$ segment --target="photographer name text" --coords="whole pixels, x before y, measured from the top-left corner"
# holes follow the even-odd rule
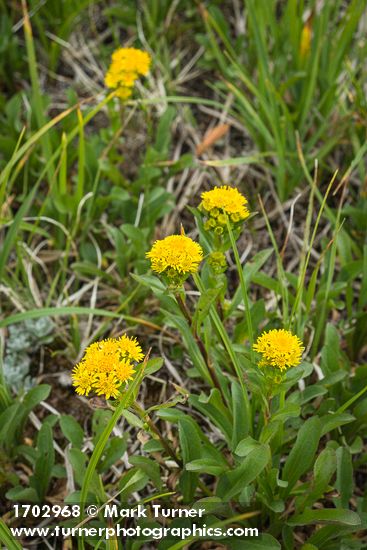
[[[205,512],[205,509],[183,508],[167,508],[159,504],[151,504],[147,507],[139,504],[136,508],[121,508],[114,504],[114,505],[107,504],[103,511],[104,518],[146,518],[150,517],[159,518],[163,517],[166,518],[176,518],[180,517],[187,518],[201,518]]]

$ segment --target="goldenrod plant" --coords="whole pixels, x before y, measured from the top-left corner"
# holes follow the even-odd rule
[[[60,548],[132,550],[224,549],[235,550],[361,550],[366,547],[367,513],[366,480],[367,381],[366,360],[367,315],[366,180],[365,20],[366,0],[283,0],[143,2],[34,2],[0,2],[0,501],[0,540],[4,548]]]
[[[216,187],[209,191],[204,192],[201,196],[202,200],[198,208],[204,213],[207,219],[204,224],[205,229],[214,231],[217,235],[221,235],[226,230],[227,218],[232,226],[246,219],[250,214],[247,207],[247,200],[236,188],[228,186]]]
[[[181,235],[172,235],[155,242],[151,249],[145,256],[151,260],[152,270],[164,276],[170,285],[180,288],[189,275],[197,272],[199,265],[203,258],[203,252],[201,246],[182,233]]]
[[[92,390],[98,395],[102,395],[109,399],[110,397],[117,398],[120,394],[121,386],[131,380],[135,372],[134,363],[139,362],[144,358],[141,348],[135,339],[124,335],[117,339],[106,339],[92,344],[86,349],[84,357],[75,367],[72,374],[73,384],[76,388],[78,394],[88,396]]]
[[[112,55],[112,59],[111,64],[105,76],[105,83],[107,87],[116,89],[116,95],[123,100],[127,99],[131,96],[133,86],[140,75],[144,76],[148,73],[151,62],[150,56],[148,53],[135,48],[118,48]]]

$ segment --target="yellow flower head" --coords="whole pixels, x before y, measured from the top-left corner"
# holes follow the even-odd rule
[[[118,347],[121,357],[125,358],[131,361],[140,362],[144,357],[141,346],[139,344],[136,338],[129,337],[124,334],[119,338],[117,340]]]
[[[117,95],[122,99],[128,99],[131,95],[134,84],[139,76],[145,76],[149,70],[151,62],[151,58],[148,53],[135,48],[118,48],[112,55],[112,59],[111,64],[105,76],[105,85],[110,88],[117,88]]]
[[[99,395],[105,395],[107,400],[111,397],[116,398],[119,394],[122,385],[132,379],[135,372],[134,367],[134,363],[139,363],[144,357],[141,347],[135,338],[123,335],[119,338],[107,339],[96,342],[88,346],[82,359],[74,368],[72,372],[72,380],[78,394],[87,396],[92,390]]]
[[[254,350],[262,355],[262,359],[259,364],[259,366],[270,366],[275,367],[283,371],[289,368],[300,364],[304,349],[302,341],[296,336],[289,331],[282,329],[273,329],[260,335],[253,347]]]
[[[171,235],[162,240],[158,240],[153,244],[152,248],[146,255],[151,261],[152,270],[160,274],[164,273],[170,279],[183,279],[190,274],[197,272],[199,264],[203,258],[203,252],[201,246],[185,235]]]
[[[226,224],[227,215],[231,223],[237,223],[246,219],[250,214],[246,206],[248,202],[246,198],[239,192],[237,188],[233,188],[228,186],[220,186],[206,192],[203,192],[201,196],[202,200],[198,208],[207,215],[208,219],[204,227],[209,230],[213,229],[217,234],[221,234]]]
[[[97,376],[94,385],[94,390],[97,395],[104,395],[106,399],[109,399],[110,397],[117,398],[119,394],[119,389],[121,385],[121,382],[114,374],[110,373],[110,374],[102,373]]]
[[[96,379],[96,374],[92,371],[85,368],[84,364],[80,363],[74,367],[72,375],[73,385],[76,386],[76,392],[81,395],[88,395],[91,390],[94,383]]]
[[[125,359],[122,360],[118,362],[120,363],[116,366],[114,373],[116,377],[120,382],[124,382],[133,379],[133,375],[135,372],[134,367],[130,361]]]

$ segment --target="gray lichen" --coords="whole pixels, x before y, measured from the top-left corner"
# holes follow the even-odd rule
[[[10,326],[6,343],[5,354],[3,364],[3,372],[6,383],[16,392],[29,389],[34,383],[29,373],[30,366],[31,362],[30,355],[38,351],[43,344],[51,342],[53,338],[54,325],[50,318],[45,317],[38,319],[31,319]]]

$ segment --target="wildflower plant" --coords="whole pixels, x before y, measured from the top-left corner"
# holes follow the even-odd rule
[[[305,349],[301,340],[289,331],[284,329],[274,329],[262,333],[257,339],[252,348],[261,355],[261,359],[258,363],[259,368],[264,369],[265,376],[279,382],[283,379],[283,375],[287,369],[298,366],[301,362],[302,358],[302,353]]]
[[[216,249],[223,250],[230,248],[228,236],[229,228],[237,234],[238,234],[244,221],[249,217],[250,213],[247,207],[248,201],[239,191],[236,187],[232,187],[225,185],[216,187],[201,194],[201,199],[198,209],[203,218],[204,228],[212,238]]]
[[[203,258],[203,251],[200,245],[184,234],[179,235],[171,235],[161,240],[157,240],[153,245],[150,251],[146,253],[146,257],[151,260],[151,266],[153,271],[163,276],[170,286],[174,288],[180,287],[188,277],[190,275],[196,273]]]
[[[127,383],[132,380],[136,371],[136,366],[145,358],[141,348],[136,339],[124,335],[119,338],[111,338],[92,343],[85,351],[83,358],[74,368],[72,374],[72,380],[78,394],[87,396],[92,392],[99,396],[103,396],[107,399],[111,398],[116,399],[120,396]]]
[[[129,98],[132,94],[133,88],[136,81],[140,76],[147,76],[151,63],[151,57],[147,52],[131,47],[124,48],[120,48],[113,52],[111,63],[105,77],[105,84],[108,88],[112,88],[116,90],[116,94],[120,99],[125,100]]]
[[[227,265],[224,253],[231,248],[231,233],[236,237],[238,237],[244,222],[250,215],[248,208],[248,202],[245,196],[235,187],[225,185],[221,186],[217,186],[212,189],[201,194],[201,201],[196,211],[192,212],[197,215],[199,223],[206,235],[207,239],[211,246],[211,250],[208,259],[208,265],[211,267],[214,274],[219,275],[226,270]]]
[[[322,490],[315,489],[320,470],[311,471],[324,431],[321,424],[329,418],[328,409],[321,409],[316,416],[309,415],[306,403],[329,389],[321,382],[303,392],[298,385],[299,380],[309,381],[314,368],[304,353],[309,334],[296,329],[289,306],[295,309],[293,297],[287,296],[279,310],[286,313],[277,321],[280,328],[259,330],[267,316],[262,300],[253,302],[249,283],[269,256],[269,251],[259,251],[250,267],[242,264],[237,246],[237,239],[245,221],[250,215],[245,197],[235,188],[224,186],[203,192],[198,210],[192,209],[197,219],[202,250],[196,258],[193,248],[186,256],[186,245],[176,246],[178,236],[173,235],[155,243],[147,256],[150,260],[152,271],[157,274],[176,298],[175,307],[151,276],[145,283],[154,286],[156,296],[160,296],[164,307],[161,313],[164,320],[177,329],[191,362],[190,376],[204,381],[210,387],[197,394],[194,384],[188,401],[194,411],[215,425],[220,435],[220,445],[211,443],[193,415],[180,410],[160,411],[159,416],[177,425],[179,440],[178,468],[181,472],[179,487],[185,502],[209,496],[218,499],[223,503],[233,502],[245,515],[256,509],[262,519],[243,521],[247,525],[269,526],[269,548],[274,541],[273,537],[291,540],[291,526],[307,521],[307,505],[327,498],[326,484]],[[330,461],[330,479],[337,470],[337,456],[346,451],[342,440],[336,438],[320,455],[320,461]],[[234,256],[239,285],[233,291],[230,285],[224,286],[221,280],[226,279],[226,254]],[[345,509],[343,513],[358,525],[358,514]],[[215,478],[211,491],[205,490],[208,474]],[[336,519],[340,511],[333,509],[326,514]],[[257,278],[274,288],[267,276]],[[278,313],[273,312],[268,315],[272,325]],[[289,452],[288,441],[292,441],[293,449]],[[344,421],[332,415],[336,423]],[[284,527],[284,517],[290,523]],[[291,511],[290,502],[296,507]]]
[[[206,219],[204,226],[205,230],[212,231],[219,236],[225,233],[228,220],[232,228],[238,224],[243,222],[250,214],[247,205],[247,199],[235,187],[231,187],[225,186],[216,187],[209,191],[203,192],[201,196],[202,200],[198,208],[203,214]]]
[[[2,315],[0,321],[0,483],[6,500],[0,525],[0,542],[11,550],[21,547],[3,521],[14,527],[28,520],[33,529],[37,518],[16,518],[8,501],[35,503],[39,510],[65,496],[65,503],[79,502],[82,517],[65,517],[66,526],[85,525],[84,506],[92,502],[98,515],[88,525],[114,527],[118,521],[103,515],[108,501],[130,507],[154,501],[204,510],[204,524],[259,529],[260,541],[188,536],[185,541],[152,540],[159,548],[206,547],[209,542],[224,548],[327,550],[365,548],[367,498],[365,494],[367,398],[365,354],[366,318],[365,200],[362,189],[358,205],[353,202],[365,177],[365,106],[361,66],[365,45],[360,19],[366,1],[334,2],[285,3],[245,0],[243,16],[247,36],[233,36],[240,26],[227,23],[228,6],[200,5],[201,22],[196,10],[184,5],[185,25],[180,25],[182,3],[147,3],[139,13],[137,35],[155,50],[159,89],[166,87],[164,96],[144,99],[143,114],[129,124],[142,102],[128,101],[134,107],[126,120],[115,106],[105,109],[116,96],[124,102],[132,98],[137,81],[148,75],[153,60],[148,53],[132,47],[116,49],[103,81],[111,92],[78,100],[72,89],[66,110],[52,116],[46,106],[65,103],[45,94],[36,63],[46,9],[37,13],[38,32],[33,34],[26,1],[22,2],[25,52],[21,66],[28,64],[29,82],[20,96],[7,97],[11,74],[25,82],[28,76],[3,68],[4,75],[0,187],[1,220],[0,285]],[[233,174],[247,162],[250,187],[261,170],[256,186],[261,194],[269,179],[272,191],[263,195],[278,206],[298,186],[301,194],[279,220],[269,219],[260,198],[262,212],[269,235],[253,235],[254,247],[244,259],[236,244],[252,213],[236,181],[207,190],[191,200],[196,223],[194,240],[182,233],[150,243],[153,235],[163,230],[156,224],[174,208],[172,187],[180,193],[190,171],[227,166]],[[237,158],[196,160],[188,151],[186,137],[173,144],[184,125],[176,122],[201,116],[203,106],[251,136],[253,154]],[[133,337],[108,338],[91,344],[72,371],[72,388],[64,374],[65,349],[79,352],[80,340],[107,331],[113,318],[139,329],[139,342]],[[78,548],[140,547],[150,541],[80,536]],[[193,45],[185,39],[165,42],[172,32],[181,33],[194,16],[193,38],[206,50],[199,63],[187,63]],[[204,66],[217,75],[214,97],[199,98],[195,76]],[[225,122],[204,138],[206,152],[230,129]],[[343,175],[337,187],[326,183],[327,172],[340,162]],[[4,31],[11,38],[20,13],[10,7]],[[163,525],[188,528],[189,518],[177,517]],[[31,340],[22,333],[27,318],[37,328]],[[126,28],[127,18],[113,8],[105,11]],[[65,38],[77,19],[65,11]],[[139,155],[130,155],[129,146],[138,132]],[[322,179],[311,173],[316,157],[322,167]],[[189,48],[170,58],[168,46]],[[174,95],[183,85],[192,98]],[[122,28],[111,28],[105,36],[118,36]],[[167,359],[160,377],[151,377],[164,364],[160,354]],[[289,213],[289,231],[281,225]],[[134,39],[133,23],[129,23],[129,38]],[[94,119],[103,110],[103,125]],[[230,104],[228,116],[223,111],[224,102]]]

